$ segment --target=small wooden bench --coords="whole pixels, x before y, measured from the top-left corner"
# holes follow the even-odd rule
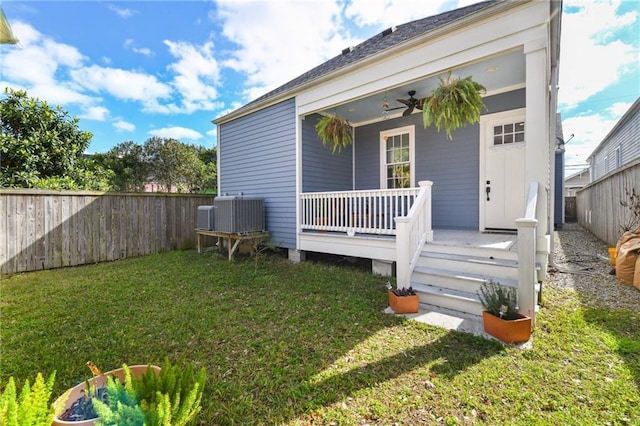
[[[198,254],[202,252],[202,236],[212,236],[218,238],[218,246],[220,251],[224,251],[224,239],[227,238],[228,255],[228,259],[231,260],[240,243],[240,242],[258,239],[262,239],[268,236],[268,232],[233,233],[222,232],[214,230],[205,230],[196,228],[197,250]],[[234,241],[232,246],[232,240]]]

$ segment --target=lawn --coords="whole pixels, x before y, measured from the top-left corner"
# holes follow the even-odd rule
[[[239,258],[230,263],[216,254],[179,251],[111,263],[10,276],[0,281],[1,327],[0,387],[13,375],[20,385],[40,372],[58,371],[54,396],[89,376],[85,362],[89,359],[104,371],[126,364],[160,363],[167,357],[172,361],[182,356],[207,369],[208,376],[200,422],[205,425],[260,424],[310,425],[417,424],[640,424],[640,313],[582,306],[578,295],[571,291],[546,291],[532,350],[524,350],[465,334],[448,331],[381,313],[387,305],[386,279],[348,265],[336,266],[318,262],[292,264],[278,256],[268,256],[256,266],[252,259]]]

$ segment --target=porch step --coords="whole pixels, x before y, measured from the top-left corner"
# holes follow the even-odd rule
[[[479,275],[487,277],[492,277],[498,281],[507,280],[517,280],[518,276],[518,264],[517,260],[498,258],[492,255],[486,256],[469,255],[441,252],[436,252],[423,250],[417,263],[416,267],[421,267],[432,268],[449,271],[455,274],[466,274]]]
[[[491,280],[496,281],[503,285],[513,287],[518,287],[518,261],[509,250],[491,247],[467,247],[426,244],[418,260],[410,281],[412,286],[419,295],[421,303],[434,309],[440,310],[444,309],[461,316],[468,315],[481,317],[483,309],[478,293],[482,284]]]
[[[479,298],[477,294],[469,292],[425,284],[412,282],[411,284],[414,290],[418,293],[421,304],[430,305],[442,309],[446,309],[457,312],[461,314],[470,314],[478,316],[482,316],[482,306]]]
[[[456,272],[444,269],[419,266],[417,266],[414,271],[412,282],[421,283],[427,283],[431,285],[477,294],[482,284],[491,280],[498,280],[486,274],[478,274],[466,272]],[[502,285],[517,287],[517,280],[509,278],[500,278],[499,281]]]
[[[478,257],[483,258],[496,258],[515,261],[518,259],[518,254],[517,250],[513,250],[502,248],[480,246],[464,245],[456,245],[437,242],[431,242],[425,245],[425,251],[436,253],[444,253]]]

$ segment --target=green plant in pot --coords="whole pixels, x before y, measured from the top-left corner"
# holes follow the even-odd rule
[[[517,288],[503,285],[493,280],[483,282],[481,286],[478,295],[483,307],[483,321],[485,332],[506,343],[516,343],[525,342],[529,340],[531,333],[531,318],[523,315],[518,312],[517,303]]]
[[[173,365],[167,359],[161,367],[149,365],[136,365],[129,367],[125,364],[121,368],[102,374],[96,369],[96,377],[73,388],[55,402],[60,406],[53,420],[53,425],[99,425],[112,426],[127,425],[154,426],[158,425],[185,426],[195,424],[197,416],[201,409],[201,404],[206,374],[204,367],[196,371],[194,366],[181,360]],[[80,413],[75,409],[80,403],[84,405],[92,406],[90,411],[83,408]]]
[[[443,126],[449,140],[452,140],[452,131],[470,124],[479,123],[481,111],[485,106],[481,95],[486,92],[485,87],[474,80],[469,76],[463,79],[456,77],[449,71],[446,78],[439,77],[440,83],[427,98],[422,99],[423,123],[425,128],[434,125],[439,132]]]
[[[46,381],[40,372],[31,386],[29,380],[26,381],[20,392],[18,393],[14,378],[10,377],[0,396],[0,424],[4,426],[17,426],[21,425],[40,426],[50,426],[54,417],[55,409],[54,405],[49,403],[55,379],[55,372],[53,372]]]
[[[407,288],[403,287],[393,289],[389,282],[387,286],[388,290],[389,304],[394,313],[398,314],[417,313],[419,310],[419,297],[415,290],[411,287]]]
[[[323,116],[318,122],[315,127],[316,132],[324,145],[328,145],[332,149],[332,153],[339,152],[351,144],[353,140],[353,129],[348,120],[336,114]]]

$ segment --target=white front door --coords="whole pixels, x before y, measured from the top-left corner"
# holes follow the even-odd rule
[[[481,225],[483,229],[503,229],[512,230],[516,229],[515,220],[523,216],[526,204],[525,167],[525,109],[520,109],[501,113],[492,114],[481,117],[481,179],[480,183],[481,211]]]

